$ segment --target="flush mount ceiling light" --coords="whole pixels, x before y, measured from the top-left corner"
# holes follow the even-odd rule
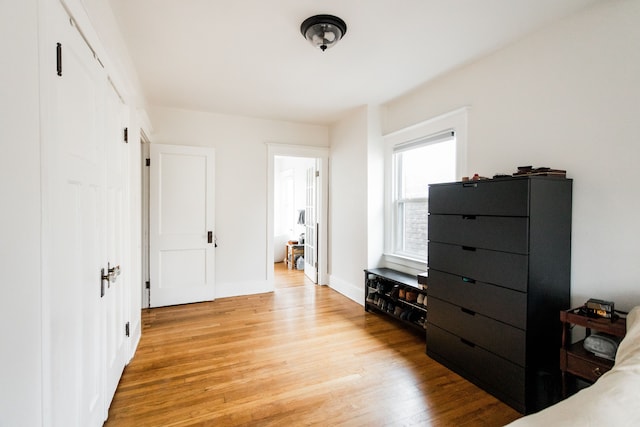
[[[317,15],[306,19],[302,23],[300,29],[302,34],[314,47],[318,47],[323,51],[335,45],[346,33],[347,27],[344,21],[336,16],[328,15]]]

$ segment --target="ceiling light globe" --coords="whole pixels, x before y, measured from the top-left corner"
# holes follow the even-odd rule
[[[331,15],[317,15],[304,20],[300,27],[302,35],[315,47],[319,48],[323,51],[334,46],[346,33],[346,23],[341,19]]]

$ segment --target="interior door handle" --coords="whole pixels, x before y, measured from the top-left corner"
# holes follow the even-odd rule
[[[105,281],[109,284],[110,280],[109,274],[105,273],[105,269],[103,267],[100,274],[101,275],[100,286],[100,296],[101,298],[105,296],[106,291],[105,290],[105,284],[104,286]]]
[[[121,269],[119,265],[112,267],[111,268],[110,263],[108,263],[108,270],[107,268],[108,274],[108,279],[109,283],[113,282],[115,283],[117,279],[117,278],[121,273]]]

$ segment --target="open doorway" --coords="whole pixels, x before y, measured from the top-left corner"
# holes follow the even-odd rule
[[[327,272],[327,200],[328,148],[268,144],[268,217],[267,279],[274,284],[274,269],[278,269],[279,275],[286,270],[286,277],[299,277],[301,283],[308,281],[319,284],[326,284]]]
[[[317,159],[306,157],[274,156],[274,264],[282,263],[284,268],[307,276],[313,283],[317,283],[316,248],[316,229],[317,225],[315,214],[317,203],[316,199]],[[279,265],[275,265],[277,271],[282,270]]]

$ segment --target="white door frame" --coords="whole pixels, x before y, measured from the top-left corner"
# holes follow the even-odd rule
[[[142,281],[140,289],[141,295],[141,308],[150,308],[150,297],[149,299],[150,289],[146,287],[150,280],[150,240],[149,236],[150,226],[150,166],[146,163],[148,158],[150,162],[150,141],[143,132],[140,139],[141,160],[140,164],[141,184],[141,245],[141,257]]]
[[[317,209],[317,221],[319,229],[318,242],[319,247],[318,254],[318,285],[324,285],[328,283],[328,179],[329,147],[310,146],[272,143],[267,143],[267,158],[268,162],[267,171],[267,241],[265,269],[265,275],[268,283],[273,287],[274,279],[274,190],[274,165],[276,156],[299,157],[315,158],[319,159],[319,173],[318,189],[319,199]]]

